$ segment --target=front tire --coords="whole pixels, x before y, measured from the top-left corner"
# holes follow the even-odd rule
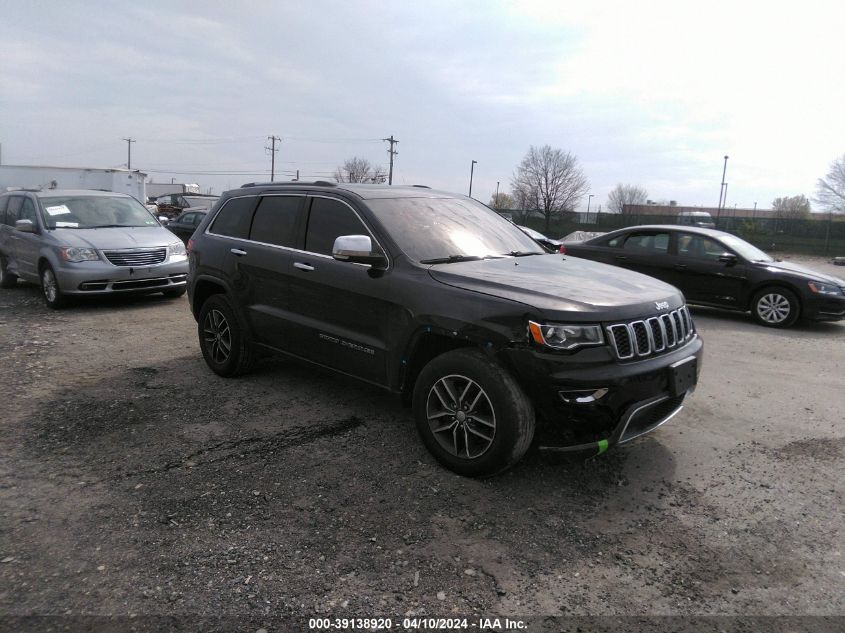
[[[0,255],[0,288],[12,288],[16,286],[18,277],[8,271],[6,258]]]
[[[226,377],[233,377],[249,372],[254,362],[254,354],[244,327],[240,323],[233,307],[225,295],[215,294],[208,298],[201,308],[198,321],[198,331],[199,341],[203,356],[208,366],[217,374]]]
[[[56,276],[50,264],[44,264],[40,272],[42,295],[46,304],[50,308],[56,310],[63,308],[67,305],[67,298],[60,290]]]
[[[751,310],[753,318],[760,324],[768,327],[785,328],[792,326],[800,316],[800,302],[794,293],[786,289],[778,287],[767,287],[757,292],[752,299]]]
[[[513,466],[528,450],[534,435],[535,417],[533,405],[515,379],[500,365],[476,349],[459,349],[437,356],[423,368],[415,384],[413,396],[413,408],[417,429],[424,444],[439,462],[458,474],[475,477],[492,476]]]

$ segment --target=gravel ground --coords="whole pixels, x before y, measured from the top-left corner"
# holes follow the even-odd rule
[[[229,616],[243,623],[290,617],[336,616],[739,615],[845,615],[845,569],[842,508],[845,477],[845,323],[805,324],[786,332],[761,328],[742,315],[697,308],[692,312],[706,347],[701,382],[682,413],[655,433],[595,459],[562,458],[535,452],[507,474],[483,481],[460,478],[438,466],[416,438],[409,409],[378,389],[287,361],[267,359],[250,376],[226,381],[204,366],[187,302],[154,296],[86,302],[57,313],[45,309],[35,286],[0,291],[0,446],[0,614]],[[843,276],[845,269],[816,260],[808,263]]]

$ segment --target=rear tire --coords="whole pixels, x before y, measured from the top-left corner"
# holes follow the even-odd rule
[[[67,304],[67,298],[60,290],[56,276],[50,264],[43,264],[40,274],[42,294],[46,305],[50,308],[56,310],[64,308]]]
[[[751,304],[751,313],[756,322],[767,327],[780,328],[786,328],[792,326],[798,319],[800,315],[800,302],[794,293],[781,287],[768,287],[762,289],[755,294]]]
[[[7,270],[7,262],[5,256],[0,256],[0,288],[14,288],[17,284],[18,277]]]
[[[201,308],[198,321],[198,331],[199,341],[203,356],[209,367],[217,374],[226,377],[234,377],[248,372],[253,366],[255,357],[246,330],[241,324],[232,305],[224,294],[216,294],[209,297]]]
[[[424,367],[415,384],[413,396],[413,408],[417,429],[424,444],[439,462],[458,474],[474,477],[492,476],[511,467],[526,453],[533,438],[535,426],[535,414],[533,405],[515,379],[500,365],[476,349],[458,349],[443,354],[435,358]]]

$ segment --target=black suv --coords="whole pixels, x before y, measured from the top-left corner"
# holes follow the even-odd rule
[[[224,194],[189,240],[189,292],[203,356],[212,370],[225,377],[244,373],[260,351],[280,352],[341,372],[403,395],[412,406],[419,434],[431,453],[448,468],[465,475],[484,476],[500,472],[519,460],[533,441],[537,419],[538,440],[565,450],[603,450],[654,429],[677,413],[698,379],[702,346],[679,290],[653,278],[599,263],[548,253],[515,226],[475,200],[426,188],[318,183],[252,183]]]

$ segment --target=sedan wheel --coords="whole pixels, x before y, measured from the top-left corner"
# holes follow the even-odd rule
[[[786,289],[776,288],[765,288],[755,295],[752,306],[752,313],[756,321],[761,324],[770,327],[783,328],[788,327],[796,321],[799,315],[799,304],[795,295]]]

